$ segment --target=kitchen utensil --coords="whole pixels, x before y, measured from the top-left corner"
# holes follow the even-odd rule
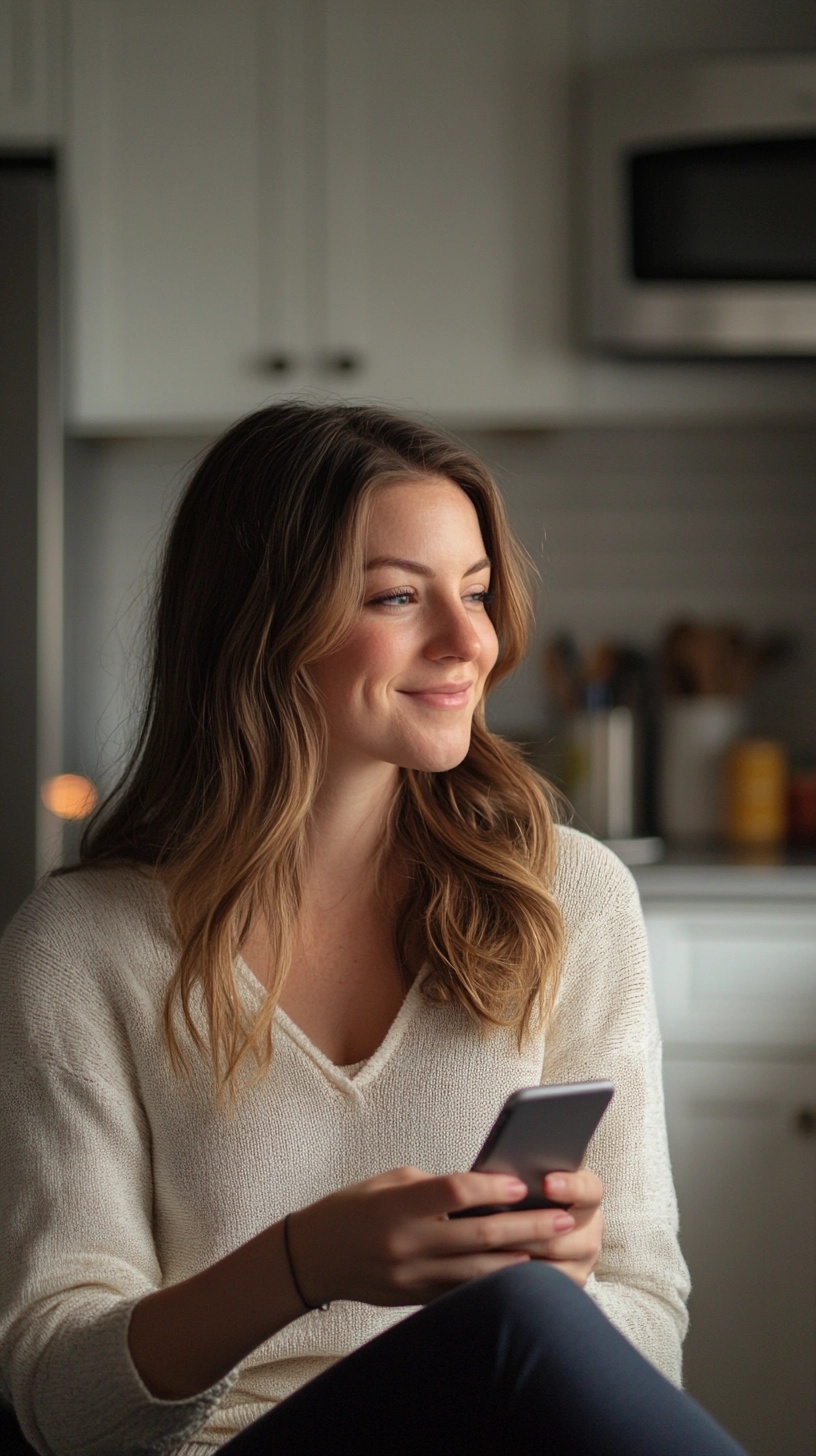
[[[633,714],[628,707],[599,708],[575,715],[571,722],[568,758],[567,792],[576,814],[576,826],[604,839],[625,839],[637,834],[635,794],[635,734]]]
[[[583,686],[578,653],[571,638],[565,632],[549,640],[545,647],[544,663],[547,686],[553,700],[562,714],[568,716],[578,711],[583,706]]]
[[[726,752],[734,742],[746,734],[747,712],[743,698],[711,694],[671,698],[666,701],[662,716],[659,812],[661,834],[668,839],[715,839],[723,836],[725,829],[724,794],[724,763]]]

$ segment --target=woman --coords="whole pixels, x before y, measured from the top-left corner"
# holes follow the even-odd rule
[[[393,1451],[736,1452],[736,1447],[659,1373],[677,1382],[687,1286],[664,1134],[658,1036],[636,893],[629,874],[602,845],[553,823],[551,793],[517,754],[484,727],[484,696],[519,660],[531,614],[523,564],[486,468],[436,431],[373,409],[291,403],[264,410],[231,428],[201,462],[180,504],[167,547],[155,621],[154,666],[142,734],[120,789],[90,823],[79,870],[45,882],[16,917],[5,938],[1,1022],[8,1091],[4,1228],[13,1256],[4,1267],[0,1351],[5,1388],[36,1450],[73,1453],[345,1451],[388,1444]],[[617,1088],[581,1173],[548,1178],[545,1192],[568,1207],[449,1220],[449,1213],[524,1195],[515,1180],[466,1172],[507,1093],[522,1085],[604,1077]]]

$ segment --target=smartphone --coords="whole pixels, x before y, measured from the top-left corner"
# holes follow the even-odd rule
[[[575,1171],[580,1167],[588,1143],[613,1095],[613,1084],[603,1081],[542,1086],[519,1089],[508,1098],[472,1166],[473,1171],[515,1175],[527,1184],[529,1196],[514,1203],[482,1206],[456,1211],[451,1217],[477,1216],[497,1212],[564,1206],[545,1197],[542,1190],[542,1179],[549,1172]]]

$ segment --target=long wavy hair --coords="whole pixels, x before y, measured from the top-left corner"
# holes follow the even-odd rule
[[[476,509],[492,572],[490,615],[499,638],[499,655],[485,692],[518,665],[532,621],[529,560],[509,530],[498,489],[480,459],[436,429],[373,407],[288,402],[264,408],[229,428],[201,459],[180,501],[167,541],[152,619],[152,671],[138,740],[120,782],[90,820],[81,844],[81,864],[97,866],[122,861],[153,868],[164,881],[180,953],[165,1005],[165,1027],[172,1064],[182,1073],[194,1048],[209,1056],[220,1095],[234,1094],[245,1059],[263,1076],[273,1053],[273,1015],[290,967],[306,868],[310,817],[324,769],[327,727],[309,666],[335,649],[353,625],[364,598],[365,526],[375,494],[390,483],[444,476],[464,490]],[[482,703],[474,715],[469,753],[459,766],[440,773],[402,769],[378,863],[380,871],[397,844],[409,877],[396,911],[395,949],[408,983],[420,960],[427,965],[421,992],[432,1003],[458,1003],[482,1028],[515,1027],[521,1042],[535,1016],[548,1015],[556,990],[564,927],[552,892],[556,796],[513,746],[487,731]],[[248,1013],[236,981],[236,958],[255,914],[266,912],[274,970],[261,1013]]]

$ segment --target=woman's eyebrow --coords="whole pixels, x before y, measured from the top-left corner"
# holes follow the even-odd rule
[[[385,556],[378,556],[368,561],[365,568],[367,571],[384,566],[388,566],[400,568],[421,576],[430,578],[435,576],[435,572],[425,565],[408,559]],[[490,566],[490,560],[485,556],[469,568],[462,574],[466,577],[472,575]]]

